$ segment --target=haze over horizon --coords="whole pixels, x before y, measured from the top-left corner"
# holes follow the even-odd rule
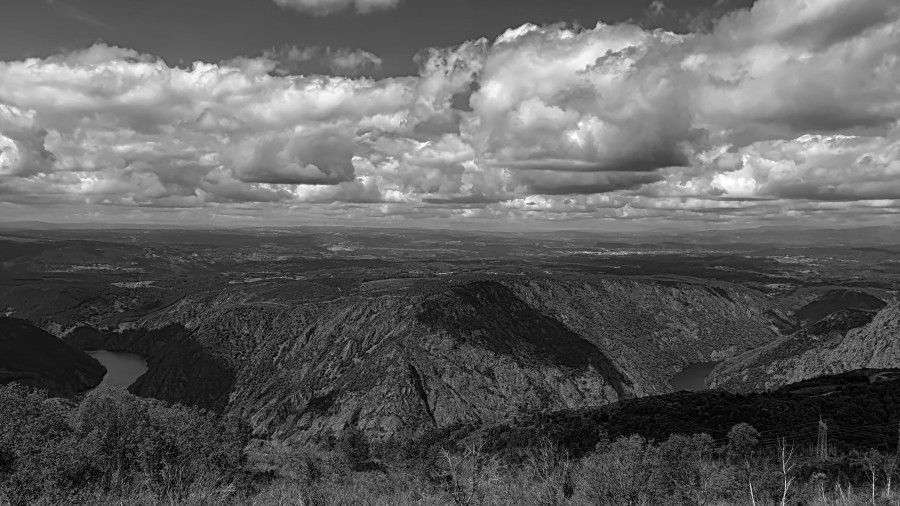
[[[9,0],[0,32],[0,222],[109,223],[264,226],[343,225],[529,230],[578,229],[621,231],[726,229],[765,226],[843,227],[897,224],[900,209],[900,5],[894,0],[682,0],[596,3],[588,1],[312,0],[210,1]]]

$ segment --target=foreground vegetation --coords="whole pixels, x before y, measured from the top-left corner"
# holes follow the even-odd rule
[[[120,390],[99,388],[78,402],[62,400],[18,385],[0,387],[0,504],[184,505],[336,505],[340,504],[425,505],[649,505],[900,504],[892,483],[897,470],[896,456],[889,452],[850,450],[818,460],[790,441],[772,439],[746,424],[736,424],[722,441],[705,434],[672,435],[654,442],[638,436],[605,437],[600,430],[593,449],[577,456],[547,437],[509,451],[495,452],[476,437],[459,439],[452,445],[430,445],[427,438],[400,438],[371,444],[360,431],[350,428],[317,448],[283,446],[252,438],[246,423],[201,410],[136,397]]]

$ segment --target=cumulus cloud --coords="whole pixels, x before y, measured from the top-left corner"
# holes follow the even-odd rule
[[[829,201],[847,201],[893,199],[900,197],[900,128],[883,137],[866,137],[842,135],[805,135],[796,139],[759,142],[741,149],[736,154],[739,158],[734,169],[717,172],[710,181],[710,189],[721,194],[737,197],[764,197]]]
[[[352,8],[358,13],[363,14],[381,10],[385,10],[395,8],[400,2],[400,0],[274,0],[275,3],[281,7],[295,10],[301,12],[319,16],[329,15]]]
[[[41,182],[97,202],[130,205],[204,206],[211,202],[242,201],[273,202],[300,199],[290,185],[309,184],[331,185],[354,180],[355,139],[359,128],[393,129],[405,116],[411,87],[401,80],[372,81],[320,76],[273,76],[265,59],[218,64],[197,63],[189,68],[170,67],[156,58],[99,44],[87,50],[47,58],[0,64],[0,102],[16,104],[0,106],[4,174],[23,177],[50,171],[47,180]],[[34,185],[7,185],[7,192],[29,193]]]
[[[176,67],[135,50],[102,45],[40,59],[0,62],[0,202],[22,206],[56,204],[143,209],[202,209],[231,216],[273,214],[376,219],[517,220],[756,220],[841,213],[848,216],[891,216],[900,210],[900,4],[890,0],[758,0],[754,6],[705,23],[702,31],[679,34],[627,24],[579,28],[525,24],[491,39],[471,40],[456,47],[423,49],[417,56],[417,76],[376,78],[381,58],[364,50],[289,47],[231,61]],[[313,12],[388,7],[396,2],[282,2]],[[655,15],[671,13],[660,1]]]
[[[686,108],[688,87],[684,85],[680,69],[675,65],[649,65],[643,63],[651,51],[665,51],[667,46],[677,44],[680,38],[669,34],[647,32],[633,26],[601,26],[593,30],[577,31],[558,26],[542,27],[526,26],[501,36],[484,62],[478,89],[472,96],[473,118],[466,126],[466,133],[471,136],[487,163],[502,167],[569,171],[646,170],[688,163],[682,144],[690,138],[692,113]]]
[[[354,175],[352,160],[354,153],[353,141],[338,129],[330,130],[318,129],[311,132],[279,132],[272,135],[245,139],[236,146],[232,155],[232,164],[238,178],[246,182],[257,183],[290,184],[321,184],[328,185],[352,180]]]
[[[42,173],[50,168],[54,156],[45,148],[44,143],[47,134],[45,130],[38,128],[35,123],[33,111],[24,111],[18,108],[0,103],[0,175],[23,177]]]

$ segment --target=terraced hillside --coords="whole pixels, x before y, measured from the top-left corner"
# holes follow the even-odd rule
[[[670,391],[668,378],[691,362],[723,359],[772,341],[784,319],[774,302],[738,285],[686,278],[661,280],[604,276],[486,276],[435,280],[424,289],[402,280],[393,285],[389,280],[333,299],[311,302],[300,293],[290,296],[290,281],[260,282],[194,294],[139,321],[144,330],[103,336],[69,336],[72,344],[137,352],[149,356],[150,371],[131,389],[138,394],[197,404],[245,416],[259,433],[280,439],[303,440],[325,437],[353,424],[376,438],[469,422],[490,422],[537,410],[571,409]]]

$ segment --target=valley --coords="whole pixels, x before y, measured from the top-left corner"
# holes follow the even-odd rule
[[[737,392],[764,391],[816,376],[869,367],[890,367],[900,364],[900,349],[894,349],[897,289],[900,283],[900,246],[871,247],[857,230],[846,240],[854,245],[755,245],[706,237],[628,238],[569,233],[527,235],[456,232],[308,228],[247,231],[207,230],[6,231],[3,235],[0,305],[8,315],[30,321],[77,350],[131,353],[146,358],[148,370],[128,387],[136,394],[201,407],[247,419],[258,437],[286,441],[323,441],[352,425],[375,440],[438,429],[461,423],[497,423],[526,413],[583,408],[673,392],[672,377],[695,364],[719,363],[707,377],[692,378],[692,391],[710,386]]]
[[[322,0],[0,1],[0,505],[11,506],[900,506],[900,0],[576,0],[554,1]]]
[[[180,505],[194,493],[168,474],[174,468],[204,494],[221,489],[222,504],[294,504],[296,498],[316,504],[454,504],[460,465],[483,466],[497,477],[481,485],[493,504],[543,504],[549,493],[557,504],[595,504],[592,494],[625,479],[655,480],[690,472],[694,485],[652,484],[652,504],[689,503],[690,494],[709,494],[743,504],[738,476],[751,480],[761,497],[778,498],[778,452],[790,446],[802,497],[815,492],[816,477],[825,472],[834,483],[865,484],[860,451],[881,463],[896,447],[900,385],[900,245],[882,244],[883,231],[849,230],[821,234],[831,243],[791,245],[791,237],[768,232],[738,236],[621,237],[587,233],[522,234],[308,228],[251,230],[0,230],[0,476],[19,484],[6,497],[65,497],[64,501],[92,504],[91,494],[119,494],[129,504],[139,492],[156,499],[177,490]],[[27,488],[45,461],[54,470],[41,489]],[[823,423],[828,429],[827,460],[815,445]],[[740,444],[753,449],[741,465],[732,456]],[[124,468],[132,485],[113,484]]]

